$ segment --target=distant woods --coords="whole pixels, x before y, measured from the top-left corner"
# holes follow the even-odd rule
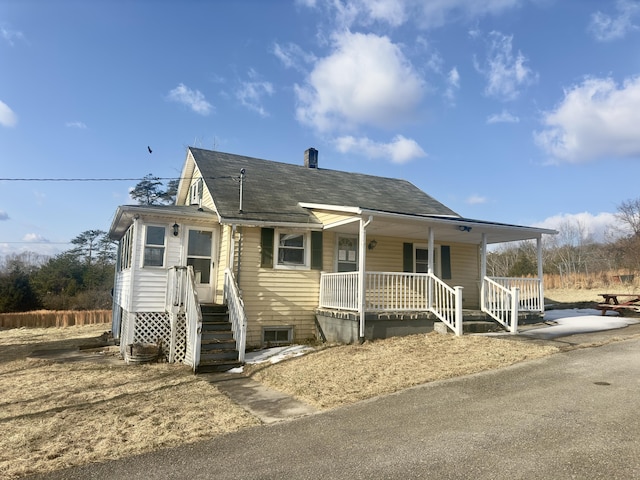
[[[0,260],[0,313],[29,311],[43,308],[51,310],[77,310],[110,309],[116,250],[116,244],[107,237],[106,232],[99,230],[88,230],[75,237],[71,242],[75,247],[53,257],[38,255],[31,252],[8,255]]]

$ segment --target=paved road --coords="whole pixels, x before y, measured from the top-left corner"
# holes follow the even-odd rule
[[[113,462],[56,472],[44,478],[85,479],[319,479],[583,479],[640,479],[640,340],[634,339],[595,348],[580,349],[496,371],[430,384],[389,396],[287,422],[254,428],[208,441]]]

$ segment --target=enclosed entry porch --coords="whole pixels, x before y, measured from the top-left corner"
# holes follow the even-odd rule
[[[347,272],[322,272],[316,317],[320,335],[331,341],[349,342],[380,337],[375,331],[384,320],[390,335],[412,333],[408,327],[412,324],[424,329],[433,329],[434,322],[444,326],[456,335],[463,334],[463,322],[486,320],[511,333],[516,333],[524,318],[541,317],[544,311],[541,258],[541,234],[554,231],[481,222],[465,219],[420,217],[374,212],[370,215],[341,220],[333,225],[325,225],[325,230],[335,229],[337,239],[346,232],[353,233],[357,227],[358,253],[357,271]],[[533,278],[488,277],[486,273],[487,246],[491,243],[526,240],[536,239],[538,250],[538,275]],[[398,267],[390,271],[378,269],[381,264]],[[376,257],[378,245],[386,245],[386,250]],[[404,250],[404,259],[398,260],[398,250]]]

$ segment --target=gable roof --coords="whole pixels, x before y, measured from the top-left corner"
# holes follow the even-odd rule
[[[320,224],[319,220],[307,209],[299,204],[304,203],[354,207],[366,210],[373,210],[399,214],[461,218],[458,214],[433,198],[408,181],[383,177],[303,166],[190,147],[190,151],[212,197],[216,209],[222,221],[238,220],[264,222],[280,222],[306,224]],[[246,170],[243,186],[243,213],[239,212],[240,201],[239,180],[241,168]]]

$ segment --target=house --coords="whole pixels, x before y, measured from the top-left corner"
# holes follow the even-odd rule
[[[110,229],[110,237],[119,242],[113,304],[113,331],[126,358],[128,344],[160,342],[170,362],[183,362],[197,371],[226,362],[243,362],[245,349],[316,339],[345,342],[432,330],[435,324],[461,335],[464,321],[481,314],[514,333],[523,314],[543,314],[541,236],[557,233],[551,230],[464,218],[407,181],[320,168],[317,149],[304,151],[304,164],[296,165],[189,147],[182,172],[175,206],[119,206]],[[486,275],[487,247],[492,244],[535,239],[538,249],[538,278],[491,278]]]

